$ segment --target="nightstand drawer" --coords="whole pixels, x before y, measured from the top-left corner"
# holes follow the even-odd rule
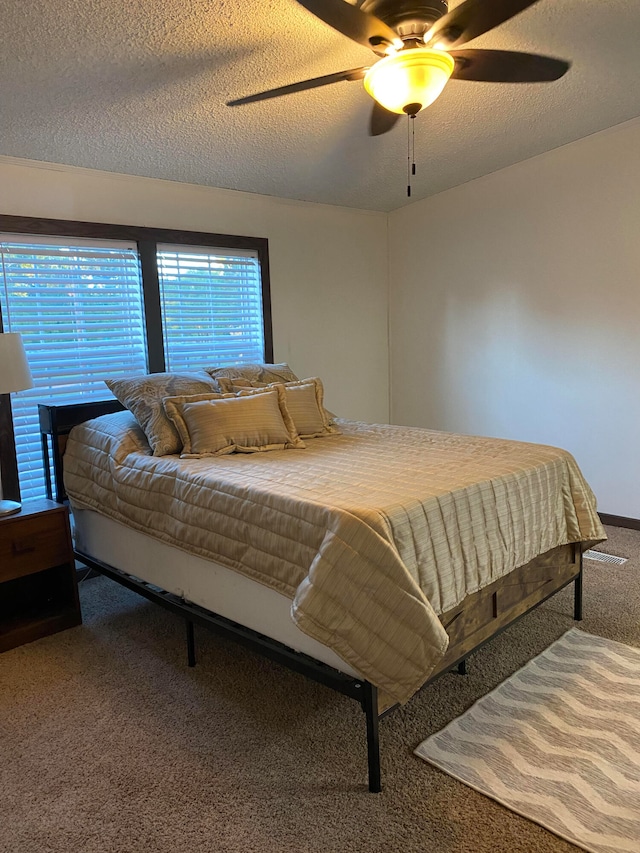
[[[55,566],[69,561],[71,556],[65,515],[62,511],[22,517],[17,517],[15,521],[6,519],[2,524],[2,535],[0,539],[0,582],[17,578]]]

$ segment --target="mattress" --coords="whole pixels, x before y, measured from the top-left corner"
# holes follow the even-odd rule
[[[346,674],[360,678],[361,674],[351,667],[330,649],[299,630],[290,617],[291,600],[282,594],[214,561],[186,552],[92,510],[76,508],[74,512],[74,545],[77,550],[122,571],[133,575],[181,598],[274,639],[294,650],[310,656]]]
[[[65,486],[74,508],[91,509],[182,550],[228,567],[288,598],[291,618],[299,630],[326,646],[394,701],[404,702],[424,683],[445,652],[449,640],[437,616],[470,595],[552,548],[572,542],[590,544],[605,538],[592,493],[570,453],[557,448],[496,439],[456,435],[406,427],[340,422],[341,434],[308,441],[306,449],[243,454],[199,460],[152,456],[143,434],[128,411],[92,420],[72,430],[65,453]]]

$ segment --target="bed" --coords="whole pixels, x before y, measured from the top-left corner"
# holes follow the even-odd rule
[[[305,448],[195,459],[152,455],[144,432],[128,409],[93,418],[85,403],[75,430],[72,416],[54,434],[54,454],[64,448],[65,485],[74,515],[77,558],[182,616],[187,624],[188,663],[195,663],[193,625],[201,622],[361,702],[366,718],[369,791],[381,790],[378,720],[438,676],[456,667],[462,672],[468,654],[570,582],[575,584],[574,619],[582,618],[582,550],[605,538],[592,494],[570,453],[551,447],[403,427],[337,421],[339,433],[307,440]]]

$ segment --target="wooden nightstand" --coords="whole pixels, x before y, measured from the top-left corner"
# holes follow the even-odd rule
[[[48,500],[25,501],[20,512],[0,519],[0,652],[4,651],[53,633],[81,624],[82,620],[78,596],[76,570],[72,547],[67,507]]]

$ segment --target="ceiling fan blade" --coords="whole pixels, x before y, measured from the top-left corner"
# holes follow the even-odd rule
[[[390,131],[401,117],[400,114],[395,113],[388,110],[378,103],[374,101],[370,118],[369,131],[369,136],[378,136]]]
[[[393,45],[400,50],[402,42],[397,33],[377,17],[364,11],[343,0],[297,0],[301,5],[327,24],[353,40],[380,53],[384,53],[384,49],[389,45]],[[378,52],[375,48],[382,48]]]
[[[455,67],[451,77],[455,79],[496,83],[502,82],[515,83],[546,82],[556,80],[563,76],[570,67],[570,63],[556,58],[526,53],[497,50],[465,49],[449,51],[455,62]]]
[[[425,36],[424,41],[430,47],[440,47],[447,50],[453,47],[463,44],[503,23],[534,4],[538,0],[466,0],[439,19]]]
[[[291,93],[307,90],[343,81],[362,80],[369,67],[361,67],[319,77],[297,82],[289,85],[265,91],[241,98],[226,102],[226,106],[236,106],[274,98]]]

